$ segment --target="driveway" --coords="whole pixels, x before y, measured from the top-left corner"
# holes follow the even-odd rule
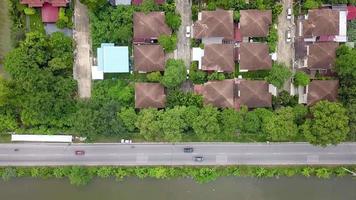
[[[294,17],[292,14],[292,19],[287,19],[287,9],[289,8],[293,8],[293,0],[280,0],[283,5],[283,10],[281,14],[279,15],[278,20],[278,34],[277,55],[277,62],[282,63],[283,63],[292,70],[293,70],[294,55],[294,46],[293,44],[294,40],[293,35],[294,37],[295,28],[294,21]],[[287,91],[291,91],[291,83],[289,79],[284,85],[283,89]],[[291,33],[292,41],[287,43],[286,40],[286,31],[290,29]]]
[[[176,11],[181,15],[182,23],[181,27],[180,28],[177,33],[178,40],[177,47],[176,58],[178,59],[182,59],[189,70],[191,58],[190,60],[191,55],[190,42],[190,38],[187,38],[185,32],[186,34],[186,26],[191,26],[192,23],[191,18],[191,4],[192,6],[191,0],[175,0],[176,6]]]
[[[88,11],[86,7],[77,0],[76,0],[74,14],[74,21],[75,27],[73,35],[76,43],[75,57],[75,61],[73,73],[74,79],[76,79],[78,83],[78,92],[80,98],[90,98],[91,94],[91,73],[90,50],[91,48],[90,41],[89,20]]]
[[[30,143],[18,144],[0,144],[0,166],[45,166],[68,165],[82,165],[86,166],[93,165],[113,165],[134,166],[157,165],[173,166],[190,165],[347,165],[356,164],[356,143],[343,143],[336,146],[330,146],[325,148],[313,146],[306,143],[198,143],[185,143],[167,144],[159,143],[137,144],[117,144],[113,143],[103,144],[64,144],[44,143],[38,144]],[[183,148],[189,146],[195,150],[191,153],[184,153]],[[194,156],[202,156],[204,160],[201,163],[194,160]],[[74,151],[85,151],[85,155],[76,155]],[[18,152],[13,150],[18,148]]]

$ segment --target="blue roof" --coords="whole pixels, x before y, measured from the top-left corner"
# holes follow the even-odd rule
[[[128,47],[126,46],[116,46],[115,47],[113,43],[103,43],[100,48],[97,49],[98,67],[98,69],[104,72],[105,73],[128,73],[129,71],[129,56]]]

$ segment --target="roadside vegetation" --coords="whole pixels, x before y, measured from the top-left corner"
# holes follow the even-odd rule
[[[349,176],[348,172],[342,167],[314,167],[308,166],[292,167],[268,167],[246,166],[214,167],[134,167],[130,168],[126,167],[79,167],[74,166],[70,167],[57,167],[53,168],[49,167],[32,167],[24,168],[20,167],[14,168],[15,167],[0,168],[0,176],[5,181],[11,180],[12,178],[23,177],[41,178],[43,179],[56,178],[61,179],[67,177],[72,185],[81,186],[89,184],[92,179],[96,177],[103,178],[114,178],[118,181],[121,181],[128,177],[136,177],[141,179],[148,178],[162,179],[183,178],[191,178],[201,184],[213,181],[223,176],[244,177],[252,177],[261,178],[301,176],[308,177],[314,176],[319,178],[328,179],[334,177],[338,177]],[[347,168],[355,171],[356,167],[348,166]]]

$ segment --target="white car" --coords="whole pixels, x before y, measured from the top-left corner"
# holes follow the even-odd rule
[[[290,20],[292,17],[292,10],[293,9],[289,8],[287,10],[287,17],[286,18]]]
[[[190,38],[191,34],[191,26],[186,26],[186,37],[189,38]]]
[[[286,42],[289,43],[291,42],[291,32],[292,31],[288,30],[286,32]]]

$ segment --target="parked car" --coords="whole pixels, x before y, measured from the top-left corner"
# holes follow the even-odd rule
[[[191,26],[186,26],[186,37],[189,37],[187,38],[191,37]]]
[[[292,10],[293,9],[289,8],[287,10],[287,17],[286,18],[290,20],[291,18],[292,20]]]
[[[292,31],[288,30],[286,32],[286,42],[289,43],[291,42],[291,32]]]
[[[85,151],[83,150],[76,150],[75,153],[75,155],[85,155]]]
[[[184,149],[184,153],[192,153],[194,151],[192,147],[185,147]]]
[[[194,161],[198,162],[202,162],[204,160],[203,156],[195,156],[194,159]]]

